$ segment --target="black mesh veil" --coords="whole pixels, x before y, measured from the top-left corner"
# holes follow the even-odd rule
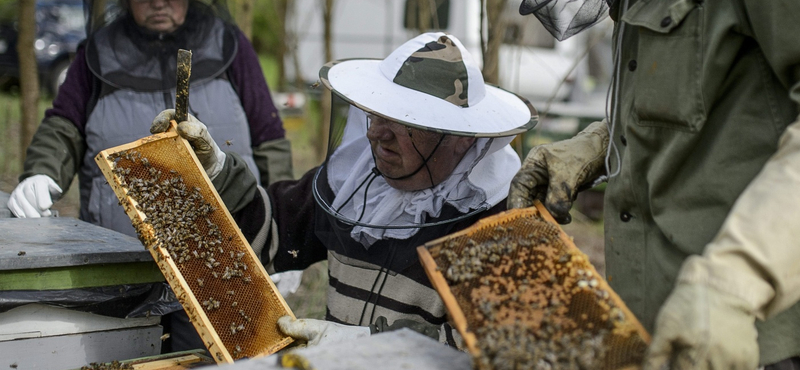
[[[129,8],[128,4],[134,0],[83,0],[84,6],[84,14],[86,22],[86,34],[90,35],[95,31],[108,24],[127,15]],[[204,10],[230,24],[234,23],[227,6],[227,0],[189,0],[190,6],[200,5]]]
[[[167,91],[175,87],[176,54],[179,48],[189,50],[193,52],[191,82],[197,82],[217,77],[230,65],[238,49],[237,29],[228,11],[225,0],[150,0],[171,2],[188,1],[188,9],[183,23],[174,31],[165,34],[149,30],[137,24],[130,10],[129,2],[146,0],[84,0],[84,7],[87,24],[86,56],[89,69],[101,80],[110,86],[141,91]]]
[[[610,3],[614,0],[522,0],[519,11],[521,15],[533,14],[539,19],[542,24],[557,40],[562,41],[601,21],[610,14],[608,11]]]
[[[318,168],[314,177],[312,191],[315,201],[333,222],[338,221],[349,227],[358,226],[377,229],[418,229],[439,226],[456,222],[471,217],[488,209],[488,207],[482,207],[463,214],[446,214],[439,218],[425,221],[421,223],[389,225],[383,225],[364,223],[346,216],[333,207],[335,195],[328,187],[327,182],[328,165],[334,152],[341,146],[348,121],[351,105],[336,93],[332,93],[330,121],[325,162]],[[375,180],[382,175],[374,167]],[[364,186],[368,189],[370,185],[365,182]],[[367,112],[361,112],[366,118]],[[365,189],[364,195],[369,194]],[[368,120],[364,118],[365,125]],[[424,168],[420,167],[418,171]]]

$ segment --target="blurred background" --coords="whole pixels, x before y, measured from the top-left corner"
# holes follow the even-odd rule
[[[327,147],[330,94],[317,83],[319,68],[329,60],[359,57],[383,58],[404,42],[422,32],[441,31],[456,35],[482,65],[485,80],[529,99],[540,114],[540,124],[529,132],[521,135],[512,143],[522,158],[533,145],[570,137],[592,122],[603,118],[612,65],[611,48],[612,23],[609,19],[563,42],[556,41],[534,17],[523,17],[518,14],[519,0],[228,0],[228,8],[239,26],[252,41],[293,147],[293,162],[296,178],[323,161]],[[62,82],[78,44],[85,38],[85,11],[82,0],[0,0],[0,191],[10,193],[17,184],[25,148]],[[574,222],[564,228],[600,271],[604,271],[602,230],[602,201],[603,185],[580,194],[572,213]],[[285,298],[298,317],[323,318],[325,313],[325,289],[327,285],[327,264],[319,263],[306,270],[300,290]],[[74,184],[54,207],[62,217],[78,217],[78,186]]]

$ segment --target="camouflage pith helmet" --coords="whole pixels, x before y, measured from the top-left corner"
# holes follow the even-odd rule
[[[537,113],[527,100],[505,90],[485,84],[480,70],[470,54],[456,37],[439,32],[422,34],[403,44],[383,60],[369,59],[353,59],[330,62],[320,69],[320,79],[323,84],[349,103],[363,110],[412,127],[459,136],[492,137],[511,136],[528,130],[537,124]]]

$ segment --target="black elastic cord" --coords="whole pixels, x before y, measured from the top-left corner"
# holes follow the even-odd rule
[[[335,210],[324,198],[319,189],[319,178],[321,173],[327,169],[324,164],[317,169],[314,176],[312,188],[312,194],[316,202],[322,209],[325,212],[339,221],[347,225],[378,229],[408,229],[417,228],[434,227],[460,221],[474,216],[489,209],[489,205],[483,205],[474,210],[451,219],[433,222],[428,222],[416,224],[400,225],[379,225],[364,223],[351,219],[346,218],[345,216]]]
[[[375,288],[383,270],[385,264],[391,259],[393,259],[394,251],[394,247],[392,251],[387,257],[381,264],[375,279],[371,288],[368,296],[365,301],[359,321],[359,325],[363,325],[363,319],[365,315],[366,309],[373,295]],[[371,318],[370,321],[367,325],[371,325]],[[374,314],[374,308],[373,311]]]
[[[378,168],[373,168],[373,170],[361,183],[341,205],[336,210],[337,213],[340,212],[341,208],[349,202],[354,196],[361,187],[369,180],[371,184],[371,182],[381,173],[376,169]],[[366,195],[366,191],[365,189],[365,193]]]
[[[365,211],[367,207],[367,198],[368,190],[373,181],[380,175],[380,171],[376,168],[378,167],[373,167],[373,169],[371,175],[374,175],[371,179],[367,185],[365,189],[362,209],[361,213],[358,218],[357,221],[361,221],[365,213]]]
[[[436,145],[427,158],[419,151],[412,138],[412,144],[415,150],[418,154],[423,160],[422,164],[414,171],[410,174],[398,177],[391,177],[381,174],[385,178],[393,180],[401,180],[406,179],[417,174],[424,166],[427,170],[431,183],[431,187],[434,186],[431,172],[427,165],[428,161],[432,158],[438,148],[443,141],[446,136],[442,133]],[[409,137],[412,137],[410,131],[409,132]],[[374,159],[374,153],[373,156]]]
[[[394,257],[397,248],[393,245],[390,257],[388,263],[385,267],[386,271],[384,273],[384,278],[379,289],[376,293],[376,299],[373,304],[373,308],[369,319],[370,325],[373,321],[375,312],[379,299],[381,296],[382,290],[388,278],[390,267]]]

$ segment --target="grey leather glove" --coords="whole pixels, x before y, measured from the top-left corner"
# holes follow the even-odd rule
[[[657,318],[653,339],[649,348],[644,370],[679,369],[731,369],[752,370],[758,367],[759,354],[753,309],[746,301],[733,295],[725,293],[701,283],[679,283],[662,307]]]
[[[605,157],[609,140],[608,130],[605,121],[600,121],[592,124],[572,138],[565,140],[536,146],[530,150],[517,174],[512,180],[507,201],[508,208],[524,208],[532,206],[535,200],[541,200],[547,209],[558,222],[564,224],[571,222],[570,210],[580,187],[591,183],[605,173]]]
[[[209,133],[206,126],[194,116],[189,113],[187,121],[179,122],[177,128],[178,134],[189,142],[195,153],[198,159],[203,166],[208,176],[212,180],[222,171],[226,156],[220,149]],[[164,132],[168,130],[170,126],[170,121],[174,119],[175,109],[167,109],[158,114],[151,125],[150,132],[154,134]]]

